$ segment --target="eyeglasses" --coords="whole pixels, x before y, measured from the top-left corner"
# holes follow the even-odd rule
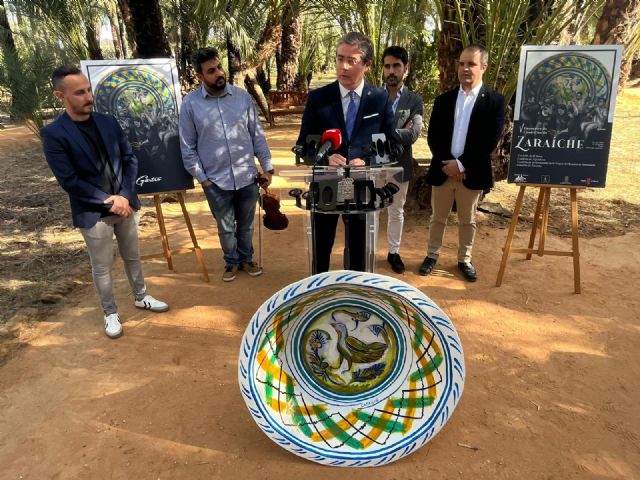
[[[345,62],[350,66],[354,66],[360,63],[361,63],[361,59],[360,59],[353,57],[345,57],[337,54],[336,58],[336,62],[339,66],[340,65],[344,64]]]

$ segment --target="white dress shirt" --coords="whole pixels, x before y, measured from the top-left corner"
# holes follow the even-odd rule
[[[468,94],[460,86],[456,103],[453,134],[452,138],[451,151],[452,155],[456,159],[460,172],[464,172],[465,170],[462,164],[458,159],[464,152],[465,145],[471,114],[478,95],[483,84],[481,81],[480,84],[471,90]]]

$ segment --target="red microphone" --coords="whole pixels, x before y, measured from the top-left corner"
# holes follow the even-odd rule
[[[340,129],[327,129],[322,135],[320,144],[321,145],[317,152],[314,163],[318,163],[325,157],[329,150],[337,150],[342,143],[342,137]]]

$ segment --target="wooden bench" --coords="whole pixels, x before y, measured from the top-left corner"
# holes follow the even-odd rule
[[[268,91],[269,122],[272,127],[275,123],[275,117],[280,116],[287,115],[302,114],[304,110],[309,92],[295,91]]]

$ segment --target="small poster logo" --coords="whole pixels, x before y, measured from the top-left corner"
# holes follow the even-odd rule
[[[541,175],[541,183],[550,183],[550,175]]]
[[[520,174],[516,175],[516,176],[514,181],[517,183],[526,182],[526,175]]]
[[[140,186],[141,187],[146,183],[155,183],[160,182],[162,181],[162,177],[150,177],[147,175],[146,175],[139,177],[136,181],[136,185]]]

